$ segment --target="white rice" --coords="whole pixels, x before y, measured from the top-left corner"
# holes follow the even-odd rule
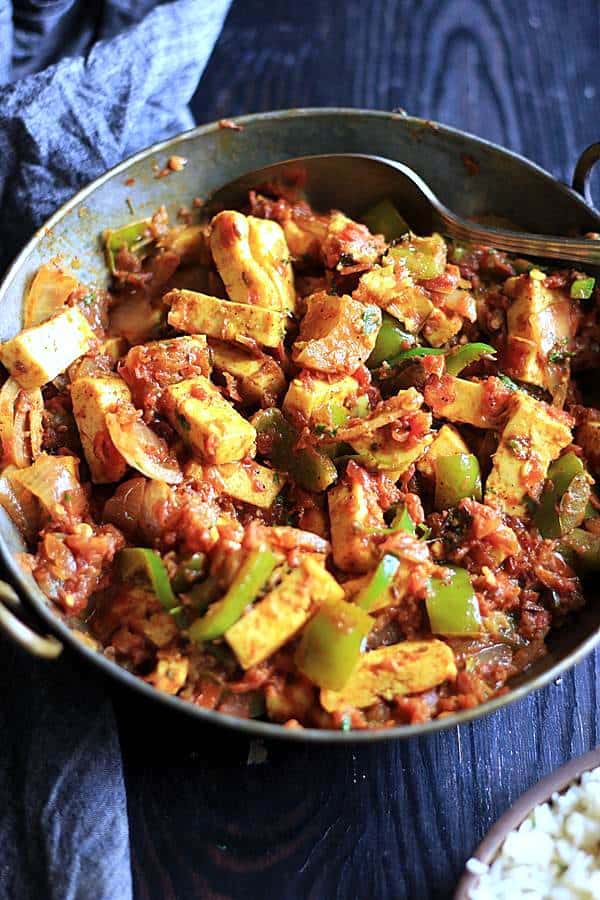
[[[563,793],[553,795],[550,801],[535,807],[519,828],[509,833],[494,861],[488,866],[475,859],[470,859],[467,864],[469,871],[480,875],[477,885],[469,891],[470,900],[578,900],[600,900],[600,766],[586,773]]]

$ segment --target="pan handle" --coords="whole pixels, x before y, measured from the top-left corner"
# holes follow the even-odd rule
[[[16,615],[14,611],[22,611],[21,601],[14,589],[6,581],[0,581],[0,629],[10,638],[34,656],[47,659],[55,659],[61,652],[63,648],[61,643],[52,635],[43,636],[37,634]]]
[[[600,142],[596,142],[587,147],[580,156],[577,162],[574,172],[572,182],[572,187],[583,196],[586,201],[591,207],[595,206],[591,192],[590,181],[592,170],[594,166],[600,159]]]

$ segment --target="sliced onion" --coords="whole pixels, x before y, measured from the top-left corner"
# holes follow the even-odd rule
[[[105,503],[102,519],[115,525],[131,540],[141,540],[150,544],[154,543],[165,530],[165,526],[172,512],[176,510],[173,489],[166,482],[137,476],[119,485],[113,496]]]
[[[10,376],[0,390],[0,440],[2,447],[2,457],[5,463],[12,464],[20,468],[28,466],[42,451],[43,430],[42,419],[44,406],[40,389],[25,390]]]
[[[0,440],[2,447],[2,455],[5,462],[23,466],[28,464],[29,459],[17,463],[17,459],[26,451],[24,447],[19,448],[16,444],[15,437],[15,405],[21,389],[19,384],[10,376],[0,390]]]
[[[43,420],[44,404],[41,389],[38,388],[28,391],[30,403],[29,418],[29,429],[31,452],[34,461],[42,454],[43,434]]]
[[[18,471],[14,465],[9,465],[3,471],[0,477],[0,504],[5,510],[28,544],[34,543],[40,525],[40,509],[38,500],[18,482],[12,477],[13,473]]]
[[[24,304],[24,327],[27,328],[45,321],[62,308],[71,292],[80,285],[77,279],[70,273],[50,263],[40,266],[32,282]]]
[[[182,481],[183,476],[176,458],[170,452],[167,443],[157,435],[137,416],[125,409],[106,414],[106,425],[114,445],[130,466],[136,469],[151,479],[170,483],[178,483]]]
[[[12,479],[40,500],[41,504],[53,520],[60,521],[73,517],[80,517],[85,511],[87,504],[86,497],[78,478],[78,460],[71,456],[52,456],[43,452],[31,466],[21,469],[15,469],[11,475]]]

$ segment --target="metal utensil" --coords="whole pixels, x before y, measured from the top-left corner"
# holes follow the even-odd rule
[[[321,210],[337,208],[352,216],[358,216],[379,200],[387,197],[395,201],[402,215],[417,233],[426,234],[437,231],[459,241],[489,246],[523,256],[564,260],[584,266],[600,266],[600,241],[515,232],[468,220],[457,215],[445,206],[422,178],[411,168],[403,163],[381,157],[361,154],[339,153],[299,157],[248,172],[223,186],[212,195],[209,206],[213,209],[235,208],[247,201],[249,191],[274,182],[300,184],[310,204]]]
[[[600,143],[587,148],[576,165],[572,189],[524,158],[476,137],[437,123],[390,112],[327,108],[260,113],[237,119],[240,130],[224,129],[217,123],[202,126],[146,149],[115,167],[79,192],[44,224],[16,259],[0,283],[0,340],[7,340],[22,328],[23,297],[39,266],[57,255],[76,269],[81,282],[104,286],[108,277],[100,236],[108,224],[114,229],[165,206],[175,221],[179,209],[196,197],[208,198],[221,185],[234,182],[243,171],[259,169],[298,155],[356,154],[398,159],[420,172],[442,201],[468,219],[479,219],[491,213],[515,223],[526,232],[547,229],[555,233],[600,231],[600,212],[594,209],[589,184],[593,166],[600,158]],[[83,622],[66,618],[42,593],[29,570],[20,563],[26,545],[5,511],[0,507],[0,559],[4,574],[23,602],[18,607],[12,591],[0,591],[0,630],[38,656],[55,656],[59,648],[54,642],[40,644],[38,638],[48,631],[89,666],[137,694],[139,700],[247,735],[304,743],[340,744],[367,743],[425,735],[485,716],[554,681],[600,643],[600,605],[592,585],[589,604],[575,613],[568,627],[554,630],[548,638],[548,653],[510,681],[509,690],[484,704],[424,723],[364,731],[336,731],[313,729],[286,729],[275,723],[242,719],[198,706],[161,692],[94,648]],[[360,212],[376,197],[355,179],[350,182],[348,214]],[[174,152],[188,160],[185,170],[157,180],[156,172]],[[386,177],[381,196],[389,195],[389,170]]]

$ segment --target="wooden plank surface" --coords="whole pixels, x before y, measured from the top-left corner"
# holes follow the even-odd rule
[[[598,661],[590,657],[556,684],[482,721],[428,738],[370,747],[337,749],[251,744],[223,731],[197,727],[122,696],[116,698],[127,777],[136,895],[143,900],[202,898],[438,898],[449,897],[467,856],[496,818],[520,793],[553,768],[597,744]],[[600,106],[600,11],[596,0],[568,4],[561,0],[309,0],[296,4],[282,0],[236,0],[193,105],[200,122],[257,110],[312,105],[360,106],[387,109],[398,107],[474,132],[527,155],[558,176],[568,179],[579,151],[599,136]]]

